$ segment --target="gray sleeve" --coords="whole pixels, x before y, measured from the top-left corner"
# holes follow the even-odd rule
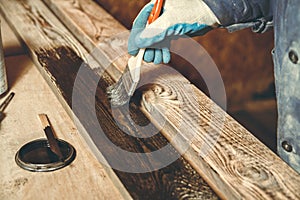
[[[220,21],[221,25],[227,28],[231,31],[233,31],[244,28],[248,27],[252,27],[254,31],[259,32],[263,32],[268,28],[272,25],[273,13],[273,0],[203,0],[210,8]]]

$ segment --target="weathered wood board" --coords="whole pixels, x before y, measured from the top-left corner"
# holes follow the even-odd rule
[[[184,156],[193,166],[211,185],[221,196],[229,199],[234,198],[238,199],[243,198],[261,199],[288,198],[300,198],[299,190],[300,180],[299,175],[289,167],[277,156],[273,153],[241,126],[180,75],[176,75],[168,73],[157,78],[154,85],[143,94],[143,110],[152,122],[162,129],[162,133],[170,140],[177,134],[181,136],[179,141],[173,141],[173,145],[180,151],[186,140],[192,147],[185,152]],[[51,8],[52,7],[56,14],[60,16],[64,19],[73,20],[65,22],[70,29],[76,29],[83,30],[84,35],[78,36],[79,41],[81,37],[89,37],[91,34],[90,30],[84,29],[79,19],[66,10],[72,5],[60,0],[45,0]],[[152,77],[156,77],[155,74],[149,75],[149,72],[143,72],[143,76]],[[202,155],[203,146],[209,149],[208,153]],[[191,94],[186,92],[186,88],[190,88]],[[165,125],[160,127],[161,121],[165,121]],[[152,71],[155,71],[158,67],[152,66]],[[81,10],[82,15],[88,11]],[[101,39],[93,42],[100,43]],[[76,2],[81,5],[81,0]],[[117,25],[116,30],[120,31]],[[159,113],[157,116],[152,113]]]
[[[178,149],[182,148],[182,144],[186,143],[190,145],[190,149],[183,149],[184,153],[183,155],[192,165],[218,193],[219,195],[228,199],[300,199],[300,175],[293,170],[276,155],[226,113],[225,113],[202,93],[197,89],[177,79],[172,81],[165,82],[162,76],[160,80],[156,80],[157,85],[154,85],[150,91],[146,91],[143,96],[144,111],[152,122],[159,125],[162,120],[166,120],[165,125],[161,127],[161,132],[171,141],[179,135],[182,136],[179,141],[174,141],[173,145]],[[192,87],[192,96],[185,92],[189,87]],[[185,108],[183,112],[177,112]],[[154,115],[151,113],[161,113]]]
[[[102,42],[108,43],[112,37],[128,31],[116,20],[103,9],[95,2],[91,0],[78,0],[74,1],[70,0],[44,0],[48,7],[61,19],[64,24],[84,46],[90,52],[94,51],[96,47],[101,51],[95,58],[97,60],[104,66],[111,64],[115,67],[109,70],[119,69],[112,72],[110,76],[117,77],[121,75],[117,70],[123,71],[124,67],[124,63],[126,63],[129,57],[123,56],[116,60],[112,55],[116,55],[112,48],[105,48],[98,45]],[[124,49],[120,50],[124,52]]]
[[[19,55],[24,54],[24,50],[22,47],[22,46],[12,30],[11,30],[6,22],[3,18],[4,17],[0,16],[1,24],[1,32],[2,40],[4,55],[5,56]]]
[[[64,106],[71,116],[75,117],[75,121],[80,123],[82,131],[86,131],[94,135],[94,140],[97,135],[99,130],[97,126],[100,124],[106,136],[115,144],[130,152],[146,153],[154,151],[169,143],[160,133],[151,138],[136,138],[129,136],[120,129],[125,127],[133,135],[143,135],[142,130],[137,130],[131,124],[125,110],[121,109],[117,109],[113,112],[118,116],[123,127],[117,126],[111,112],[110,106],[105,94],[106,87],[112,83],[112,79],[108,74],[103,73],[103,69],[94,62],[92,58],[87,58],[86,52],[61,23],[47,9],[40,1],[33,0],[21,1],[16,0],[12,1],[1,1],[0,7],[3,14],[18,35],[26,44],[35,63]],[[122,160],[122,164],[130,166],[134,163],[139,163],[150,171],[146,173],[133,173],[114,170],[132,197],[136,199],[179,199],[183,198],[216,199],[217,197],[201,178],[181,156],[171,164],[161,169],[151,171],[155,163],[151,163],[151,159],[147,160],[130,160],[119,155],[104,141],[98,138],[96,142],[105,158],[110,162],[114,160]],[[79,79],[78,89],[82,94],[75,100],[83,103],[83,112],[71,111],[72,103],[72,91],[79,68],[85,70],[86,74],[86,79]],[[147,119],[139,111],[135,104],[131,104],[131,109],[133,109],[132,116],[140,123],[147,123]],[[110,171],[113,182],[115,182],[120,192],[124,195],[123,187],[119,184],[117,179],[112,171]],[[168,156],[178,156],[178,152],[171,147]],[[85,82],[97,86],[96,93]],[[90,114],[96,108],[96,121]],[[94,98],[96,100],[95,104],[91,104]],[[85,138],[89,144],[90,138]],[[95,97],[90,100],[89,95]],[[83,61],[89,61],[88,65]],[[106,63],[110,61],[103,60]],[[102,73],[101,77],[98,76]]]

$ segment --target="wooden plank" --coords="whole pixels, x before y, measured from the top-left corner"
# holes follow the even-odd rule
[[[145,114],[158,128],[162,133],[174,146],[180,152],[184,152],[183,156],[210,185],[220,196],[229,199],[272,199],[277,198],[298,199],[300,194],[298,188],[300,184],[300,175],[291,168],[236,121],[232,118],[211,100],[187,80],[183,77],[173,71],[164,72],[161,66],[151,66],[151,70],[144,69],[142,72],[142,77],[147,78],[144,82],[153,84],[146,89],[142,95],[142,109]],[[191,148],[185,149],[183,144],[189,144]],[[178,50],[176,52],[185,51],[184,49]],[[162,127],[162,120],[164,123]]]
[[[152,77],[152,79],[146,81],[154,83],[142,94],[142,109],[149,119],[159,127],[164,136],[178,149],[194,168],[211,186],[220,196],[229,199],[300,199],[300,175],[291,168],[269,149],[205,95],[192,85],[184,78],[171,72],[163,73],[158,67],[151,72],[145,72],[141,75],[145,77]],[[157,70],[160,70],[160,76],[156,77]],[[190,145],[186,150],[184,144]],[[160,124],[164,121],[163,125]]]
[[[76,56],[78,55],[85,58],[86,51],[60,22],[53,15],[45,6],[42,2],[36,1],[1,1],[0,5],[3,16],[6,20],[13,28],[19,38],[26,43],[29,48],[29,52],[31,55],[34,62],[39,64],[39,58],[36,56],[41,52],[43,52],[48,49],[54,49],[60,46],[66,46],[72,49],[72,50]],[[65,93],[56,86],[55,78],[45,69],[40,66],[38,69],[49,84],[60,101],[65,108],[69,115],[76,119],[76,116],[73,116],[71,108],[68,109],[68,104],[64,98]],[[113,191],[119,191],[120,193],[124,198],[129,199],[130,196],[125,188],[111,168],[105,166],[101,166],[106,170],[106,176],[110,177],[113,182],[111,186]],[[57,60],[61,59],[54,51],[54,54],[48,56],[54,56]],[[90,60],[90,66],[96,67],[93,61],[94,60]],[[84,133],[86,133],[84,129],[80,130],[80,133],[85,137]],[[61,55],[62,58],[71,56],[69,55]],[[100,153],[95,156],[102,158]]]
[[[6,22],[0,14],[1,26],[1,32],[4,55],[6,56],[19,55],[24,54],[24,50],[20,42]]]
[[[119,55],[125,50],[121,49],[106,48],[106,46],[99,45],[103,42],[108,43],[115,35],[119,35],[120,33],[129,32],[123,26],[108,13],[96,3],[91,0],[78,0],[74,1],[70,0],[43,0],[54,13],[62,20],[66,27],[68,27],[74,35],[85,47],[90,53],[97,47],[101,52],[95,59],[99,61],[103,66],[111,64],[115,67],[110,69],[111,73],[110,73],[113,78],[121,76],[120,75],[119,71],[123,71],[124,67],[124,63],[126,63],[129,57],[125,55],[116,60],[114,56],[116,51],[120,50]]]
[[[160,128],[162,132],[173,144],[180,152],[184,142],[191,143],[191,148],[186,151],[184,156],[193,166],[211,185],[221,196],[229,199],[252,198],[250,199],[300,198],[298,188],[300,184],[300,179],[298,174],[289,167],[266,147],[235,121],[180,75],[167,73],[164,77],[161,73],[158,79],[153,80],[156,84],[146,91],[143,95],[143,109],[148,118]],[[58,15],[65,19],[69,20],[66,24],[71,28],[82,30],[81,24],[80,20],[66,11],[73,5],[66,5],[60,0],[46,0]],[[201,155],[201,147],[209,147],[209,153]],[[150,74],[146,71],[143,76],[152,77],[156,77],[155,74]],[[179,140],[173,141],[174,135],[180,133]],[[155,66],[151,66],[152,71],[157,72],[159,67]],[[161,122],[166,120],[165,126],[160,126]],[[191,94],[186,92],[186,88],[190,88]],[[87,31],[84,36],[79,36],[79,39],[89,34]],[[81,9],[81,14],[87,12]]]
[[[59,98],[70,115],[74,115],[76,121],[81,123],[82,128],[94,136],[91,138],[85,138],[90,145],[97,144],[101,152],[109,163],[120,160],[124,166],[134,167],[137,163],[150,171],[146,173],[136,173],[114,170],[129,192],[134,199],[166,199],[195,198],[216,199],[217,197],[201,178],[181,156],[168,166],[157,170],[153,170],[153,166],[158,164],[146,157],[145,160],[134,160],[120,155],[110,146],[104,141],[99,136],[100,131],[98,127],[100,123],[106,137],[115,144],[128,151],[145,154],[157,150],[169,143],[163,136],[158,134],[151,138],[135,138],[122,131],[125,127],[131,135],[144,135],[148,133],[141,130],[137,130],[131,123],[127,112],[120,108],[114,111],[120,122],[123,126],[119,126],[115,123],[115,119],[112,115],[109,103],[105,95],[106,87],[112,83],[112,78],[104,72],[99,81],[99,75],[104,70],[99,66],[80,65],[83,63],[84,51],[63,26],[55,19],[53,15],[46,10],[45,6],[38,1],[33,0],[21,1],[16,0],[7,2],[3,0],[0,7],[5,16],[16,31],[28,46],[34,61]],[[77,74],[79,69],[83,69],[86,73],[86,77],[79,80],[78,88],[81,93],[76,101],[83,103],[83,110],[77,111],[71,110],[72,104],[72,91]],[[138,123],[147,123],[147,119],[139,111],[135,104],[130,107],[133,109],[132,118],[136,119]],[[171,148],[166,158],[179,156],[175,149]],[[113,44],[108,42],[103,46],[105,50],[112,51],[114,48],[107,48]],[[89,84],[98,85],[96,93],[89,86]],[[97,117],[96,122],[91,114],[95,108]],[[110,62],[103,58],[104,63]],[[90,146],[95,152],[95,146]],[[91,103],[96,98],[95,104]],[[91,100],[89,96],[93,97]]]
[[[35,66],[27,55],[21,55],[19,56],[11,56],[5,58],[9,83],[11,91],[15,92],[15,96],[5,110],[5,118],[1,121],[0,128],[0,189],[0,199],[18,200],[23,199],[121,199],[122,197],[116,188],[103,167],[97,160],[90,150],[71,119],[65,111]],[[73,145],[77,152],[76,158],[69,166],[57,171],[44,173],[35,173],[23,170],[15,162],[15,154],[23,145],[35,139],[46,138],[37,116],[40,113],[47,113],[57,136]],[[1,102],[5,99],[1,98]]]

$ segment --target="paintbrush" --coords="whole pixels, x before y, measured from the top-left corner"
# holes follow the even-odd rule
[[[128,102],[133,94],[137,86],[140,79],[140,70],[143,60],[144,52],[145,54],[145,49],[140,49],[138,53],[135,57],[133,56],[129,59],[126,67],[121,77],[117,83],[107,88],[107,93],[109,97],[112,106],[116,107],[121,106]],[[159,17],[163,4],[164,0],[156,0],[156,1],[152,10],[148,18],[147,26],[148,25],[150,24],[154,21]]]

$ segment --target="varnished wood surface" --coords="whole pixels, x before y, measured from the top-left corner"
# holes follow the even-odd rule
[[[198,172],[208,181],[221,196],[230,199],[250,198],[251,199],[264,199],[299,198],[299,193],[297,189],[299,186],[299,175],[284,163],[279,158],[241,126],[180,75],[167,73],[164,77],[161,73],[159,78],[155,80],[156,84],[146,90],[143,96],[144,111],[148,116],[158,127],[162,128],[163,133],[171,142],[175,134],[179,134],[178,140],[173,141],[173,145],[180,151],[185,140],[192,146],[184,155]],[[149,75],[149,72],[143,72],[143,76],[152,77],[157,77],[155,74]],[[209,150],[206,154],[202,155],[202,151],[206,146]],[[160,127],[161,122],[167,119],[165,126]],[[152,71],[158,71],[157,66],[152,66]],[[63,5],[60,13],[63,13]],[[189,87],[190,93],[186,92]]]
[[[1,9],[7,19],[27,45],[31,53],[33,59],[48,82],[52,87],[69,113],[72,102],[72,91],[74,82],[79,68],[83,62],[85,51],[73,38],[68,32],[39,1],[1,1]],[[94,142],[97,143],[102,153],[109,162],[113,159],[122,161],[126,165],[130,166],[135,162],[140,163],[150,169],[152,164],[150,160],[143,163],[145,161],[125,159],[119,155],[109,146],[103,141],[96,138],[99,131],[97,127],[98,123],[103,127],[105,134],[112,142],[126,150],[133,152],[147,153],[158,149],[168,143],[166,139],[160,134],[152,138],[144,139],[130,137],[117,126],[110,112],[110,107],[105,94],[107,85],[112,83],[112,78],[107,74],[103,74],[98,83],[100,68],[95,65],[91,66],[84,64],[82,69],[86,70],[87,76],[78,87],[82,94],[78,99],[84,106],[84,111],[71,113],[79,120],[83,128],[94,136]],[[130,194],[135,199],[184,199],[195,198],[216,199],[217,197],[201,178],[181,156],[180,158],[168,166],[158,170],[146,173],[128,173],[114,170]],[[129,122],[125,111],[117,108],[116,112],[120,118],[121,124],[133,134],[145,134],[140,130],[136,130]],[[93,91],[85,84],[85,80],[93,84],[99,84],[96,93],[96,106],[90,104],[90,100],[83,94],[89,94]],[[134,104],[132,104],[132,115],[140,123],[147,120],[138,110]],[[96,114],[99,121],[94,119],[88,114],[96,107]],[[170,156],[179,154],[174,148],[168,152]]]
[[[5,58],[10,91],[15,92],[15,96],[5,110],[5,117],[0,124],[0,185],[0,199],[6,200],[33,199],[122,199],[122,197],[105,170],[92,153],[69,116],[65,111],[53,93],[48,85],[30,59],[26,54],[19,56],[11,56]],[[71,165],[57,171],[49,172],[30,172],[20,168],[15,162],[15,155],[22,146],[30,141],[42,138],[46,138],[43,128],[37,116],[40,113],[47,113],[50,119],[54,130],[58,137],[68,142],[73,145],[77,152],[76,158]],[[4,101],[3,97],[0,102]]]

